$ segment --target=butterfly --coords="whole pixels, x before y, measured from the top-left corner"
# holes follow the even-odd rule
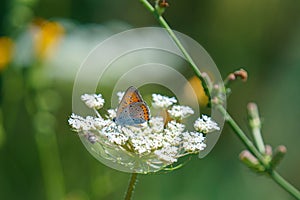
[[[117,109],[116,116],[113,120],[116,124],[123,126],[127,125],[132,126],[136,126],[150,120],[150,114],[149,109],[147,105],[143,100],[139,92],[135,87],[131,86],[126,91]]]

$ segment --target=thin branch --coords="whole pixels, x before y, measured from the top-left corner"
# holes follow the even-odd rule
[[[190,64],[191,67],[194,72],[201,81],[202,85],[203,88],[207,96],[210,98],[209,87],[208,89],[207,84],[200,71],[189,54],[188,53],[175,34],[166,21],[162,16],[158,14],[155,8],[146,0],[140,0],[143,5],[151,12],[152,12],[155,17],[161,25],[163,27],[164,27],[171,37],[177,46],[181,51]]]
[[[133,193],[135,188],[135,185],[137,181],[137,176],[138,174],[136,173],[132,173],[128,186],[128,187],[124,200],[131,200],[132,198]]]
[[[244,144],[247,148],[259,161],[265,168],[265,170],[276,183],[296,198],[300,200],[300,193],[294,186],[289,183],[274,170],[270,168],[269,164],[255,146],[248,138],[246,135],[233,119],[222,105],[218,105],[217,108],[224,116],[226,120],[236,134]],[[197,77],[202,81],[202,85],[206,93],[209,94],[209,91],[204,78],[203,78],[201,73],[194,62],[181,43],[168,24],[164,18],[156,12],[155,8],[146,0],[140,0],[143,5],[151,12],[161,25],[161,26],[165,28],[173,40],[184,55],[190,64]]]
[[[279,173],[274,170],[270,171],[268,173],[273,180],[280,186],[283,188],[289,193],[297,199],[300,199],[300,194],[299,190],[298,190],[292,185],[282,177]]]

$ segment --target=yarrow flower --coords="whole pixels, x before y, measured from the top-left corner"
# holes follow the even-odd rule
[[[198,132],[185,132],[181,135],[183,135],[183,147],[189,152],[200,151],[205,149],[206,145],[204,142],[205,141],[205,137],[202,133]]]
[[[205,115],[202,115],[202,118],[199,118],[195,121],[194,126],[195,130],[196,130],[200,132],[205,133],[205,134],[213,131],[220,130],[220,128],[219,128],[217,123],[215,122],[209,117]]]
[[[81,96],[81,100],[90,108],[92,108],[99,109],[103,107],[105,101],[103,100],[105,99],[103,99],[101,94],[85,94]]]
[[[165,109],[167,108],[175,103],[177,103],[177,99],[176,101],[175,97],[170,97],[172,98],[165,96],[163,96],[159,94],[152,94],[152,100],[153,98],[152,106],[156,108],[165,108]]]
[[[189,116],[193,114],[194,114],[194,112],[190,107],[186,106],[175,105],[171,108],[173,109],[168,110],[168,112],[172,118],[176,119],[181,120],[188,117]]]
[[[155,108],[159,108],[167,111],[171,119],[165,122],[163,116],[152,116],[149,121],[137,126],[121,126],[115,123],[116,109],[108,109],[106,116],[101,116],[97,110],[103,107],[105,101],[100,94],[88,95],[84,94],[81,98],[86,104],[90,108],[94,109],[97,117],[90,116],[82,117],[75,114],[71,115],[68,121],[73,130],[78,133],[85,145],[96,158],[106,164],[110,162],[113,167],[123,171],[138,173],[146,173],[158,171],[176,162],[179,158],[189,154],[196,154],[205,149],[205,134],[215,130],[219,130],[217,123],[213,121],[209,116],[203,115],[195,121],[194,126],[195,130],[191,131],[186,130],[186,125],[177,120],[187,118],[195,112],[188,106],[174,105],[177,101],[174,97],[168,97],[157,94],[152,95],[153,100],[152,104]],[[120,100],[124,94],[118,93]]]

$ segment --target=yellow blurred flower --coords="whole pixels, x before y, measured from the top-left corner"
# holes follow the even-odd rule
[[[59,43],[61,39],[64,34],[64,30],[63,26],[56,22],[52,22],[43,20],[41,19],[37,19],[39,20],[36,20],[34,25],[38,28],[34,36],[34,46],[36,54],[38,58],[43,59],[47,58],[52,55],[52,54],[55,50],[56,47]]]
[[[11,39],[7,37],[0,37],[0,71],[2,71],[7,65],[11,60],[12,59],[14,43],[13,43],[12,39]]]
[[[205,93],[204,89],[203,89],[201,81],[198,77],[194,76],[191,78],[190,78],[188,83],[186,84],[190,84],[195,92],[199,103],[202,106],[206,106],[208,103],[208,97]],[[185,86],[185,91],[189,90],[187,89],[188,85]]]

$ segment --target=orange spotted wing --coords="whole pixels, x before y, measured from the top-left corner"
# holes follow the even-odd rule
[[[149,109],[145,102],[143,100],[139,92],[135,87],[131,86],[126,91],[119,105],[117,110],[116,117],[114,120],[117,124],[124,126],[125,125],[130,125],[135,126],[139,124],[143,123],[149,120],[150,118],[150,114]]]

